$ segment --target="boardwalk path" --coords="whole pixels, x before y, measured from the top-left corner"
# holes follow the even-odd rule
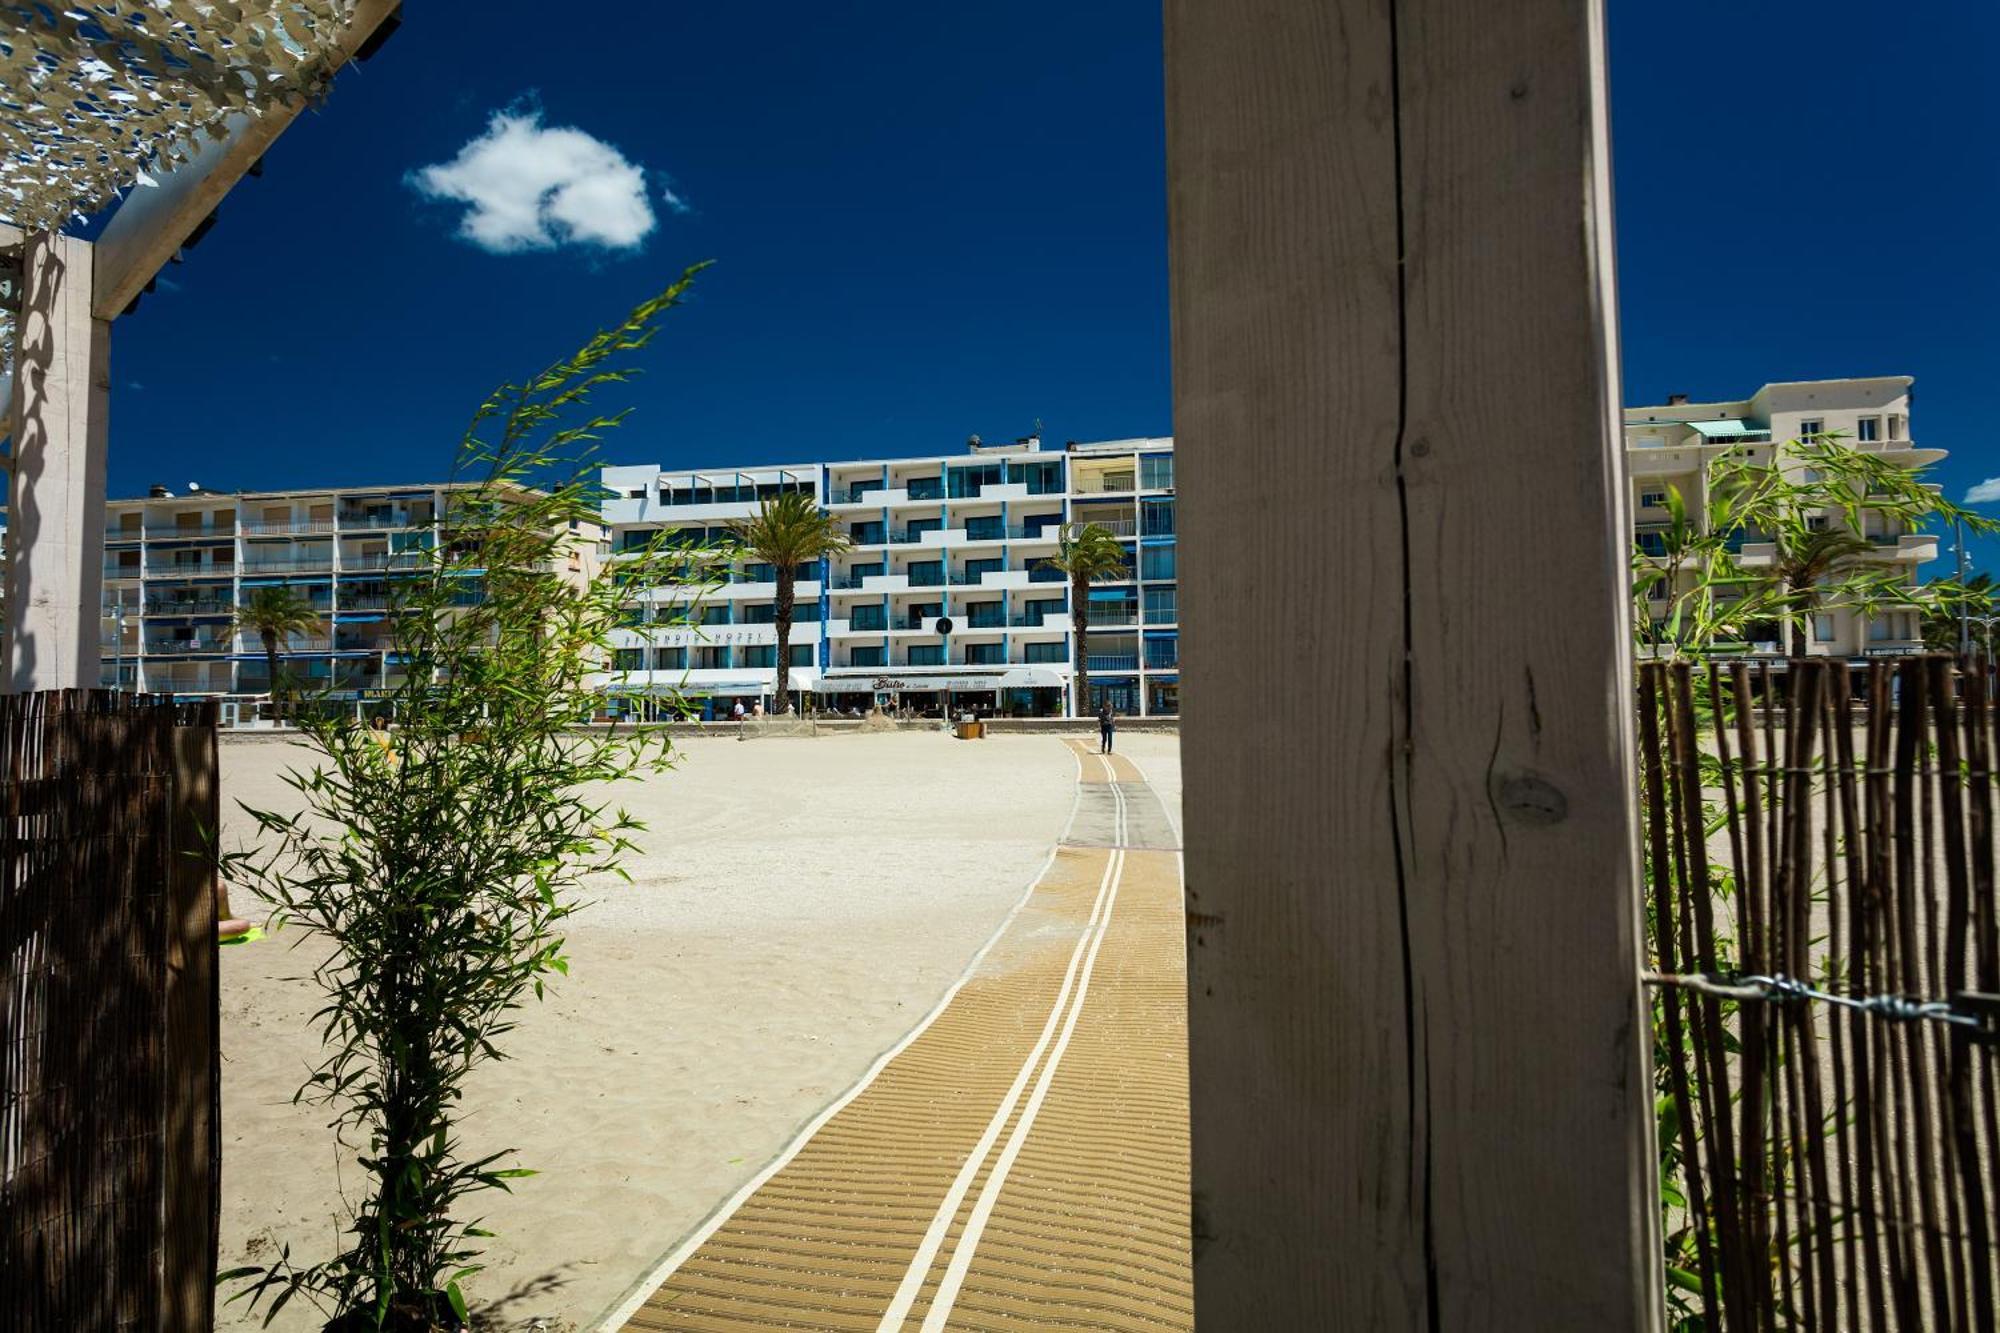
[[[810,1125],[797,1143],[662,1263],[602,1327],[636,1330],[802,1329],[867,1330],[1188,1329],[1192,1327],[1182,894],[1177,844],[1164,808],[1130,761],[1076,742],[1080,789],[1070,828],[1037,884],[942,1007],[848,1096]]]

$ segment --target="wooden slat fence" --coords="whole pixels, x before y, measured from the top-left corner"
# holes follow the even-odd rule
[[[0,696],[0,1330],[206,1330],[210,1327],[219,1199],[217,989],[213,836],[219,811],[213,710],[96,690]]]
[[[2000,1164],[2000,935],[1996,935],[1993,760],[2000,749],[1992,676],[1938,656],[1854,668],[1839,662],[1793,661],[1784,668],[1649,663],[1640,670],[1639,703],[1671,1327],[1686,1330],[1994,1330],[2000,1263],[1994,1223]]]

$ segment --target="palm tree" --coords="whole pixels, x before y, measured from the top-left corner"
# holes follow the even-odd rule
[[[1871,550],[1871,543],[1852,532],[1829,526],[1823,529],[1791,529],[1787,525],[1774,534],[1774,570],[1787,595],[1789,605],[1790,653],[1794,658],[1807,655],[1807,627],[1821,602],[1820,583],[1844,562]]]
[[[789,713],[789,646],[798,567],[846,549],[850,544],[831,516],[820,509],[812,496],[795,490],[762,501],[756,514],[729,525],[734,536],[747,553],[774,567],[776,592],[774,615],[776,631],[776,713]]]
[[[1067,525],[1060,535],[1058,554],[1046,560],[1047,565],[1068,574],[1070,585],[1071,619],[1076,642],[1075,715],[1084,716],[1089,709],[1088,594],[1091,583],[1109,580],[1127,571],[1125,548],[1108,529],[1098,524]]]
[[[234,617],[235,626],[258,634],[266,656],[270,696],[275,720],[281,719],[278,690],[278,648],[280,640],[295,634],[319,629],[321,618],[309,601],[288,585],[273,585],[254,589],[238,608]]]

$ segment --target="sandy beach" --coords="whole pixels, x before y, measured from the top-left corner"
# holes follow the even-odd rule
[[[519,1164],[543,1173],[478,1201],[497,1237],[471,1290],[488,1329],[585,1329],[679,1239],[753,1174],[933,1006],[1034,880],[1073,808],[1075,759],[1057,738],[997,736],[976,744],[909,732],[805,739],[689,740],[676,773],[625,788],[622,800],[650,826],[628,868],[634,884],[606,883],[570,930],[571,974],[524,1015],[507,1062],[481,1071],[464,1126],[469,1152],[516,1147]],[[304,1260],[332,1252],[338,1161],[320,1109],[290,1103],[315,1047],[305,1020],[317,1003],[302,956],[284,935],[223,952],[224,1198],[221,1265],[267,1262],[285,1242]],[[286,804],[280,773],[307,756],[274,741],[224,747],[225,803]],[[1119,739],[1178,817],[1178,739],[1128,734]],[[315,1329],[312,1312],[285,1310],[274,1328]],[[221,1327],[256,1326],[240,1304],[225,1307]],[[244,834],[240,813],[225,824],[226,843]]]

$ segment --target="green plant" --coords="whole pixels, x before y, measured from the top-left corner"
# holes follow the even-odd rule
[[[1110,531],[1097,523],[1067,525],[1059,535],[1059,552],[1047,561],[1048,566],[1067,574],[1070,586],[1070,609],[1077,656],[1074,711],[1079,716],[1089,713],[1090,693],[1088,646],[1088,597],[1090,584],[1116,578],[1128,569],[1124,547]]]
[[[480,407],[460,451],[462,477],[442,520],[441,559],[399,593],[391,621],[395,652],[409,664],[403,682],[386,695],[395,728],[385,732],[326,715],[301,719],[313,766],[287,775],[303,809],[289,813],[251,809],[261,845],[224,857],[225,874],[272,903],[274,925],[299,925],[329,946],[312,973],[327,998],[316,1016],[325,1052],[298,1097],[333,1105],[335,1129],[367,1177],[348,1222],[349,1247],[328,1261],[298,1267],[287,1245],[276,1264],[221,1274],[245,1284],[233,1299],[270,1300],[266,1322],[296,1296],[318,1305],[332,1333],[460,1328],[468,1316],[461,1281],[479,1268],[479,1219],[460,1216],[465,1199],[532,1173],[506,1164],[507,1150],[467,1153],[456,1128],[468,1074],[484,1062],[501,1058],[518,1009],[551,973],[566,973],[562,931],[588,875],[616,872],[638,822],[602,799],[601,786],[664,769],[672,759],[661,729],[577,730],[596,702],[624,604],[677,558],[660,547],[639,551],[599,576],[569,570],[579,527],[594,532],[600,490],[589,476],[589,443],[623,418],[590,410],[594,394],[633,375],[627,363],[689,286],[693,271],[571,356],[524,382],[502,387]]]
[[[282,720],[279,642],[296,633],[309,633],[322,627],[323,619],[319,611],[292,587],[280,584],[253,589],[234,614],[234,626],[258,634],[266,658],[269,690],[274,720]]]
[[[1640,642],[1655,654],[1701,655],[1740,646],[1772,624],[1783,627],[1793,656],[1804,655],[1814,614],[1840,607],[1868,616],[1911,610],[1923,617],[1952,614],[1965,592],[1951,581],[1915,584],[1903,564],[1866,558],[1926,522],[1961,523],[1971,532],[2000,532],[2000,523],[1955,504],[1924,480],[1924,471],[1883,455],[1854,448],[1837,434],[1813,436],[1774,446],[1736,447],[1707,462],[1701,482],[1707,505],[1692,510],[1678,487],[1665,487],[1669,521],[1635,546],[1632,563]],[[1663,600],[1666,612],[1656,622],[1651,604]]]
[[[772,566],[775,574],[776,685],[775,712],[789,713],[789,648],[798,567],[846,549],[850,544],[831,517],[819,508],[813,496],[800,492],[788,492],[763,500],[754,516],[731,523],[731,532],[745,552]]]

